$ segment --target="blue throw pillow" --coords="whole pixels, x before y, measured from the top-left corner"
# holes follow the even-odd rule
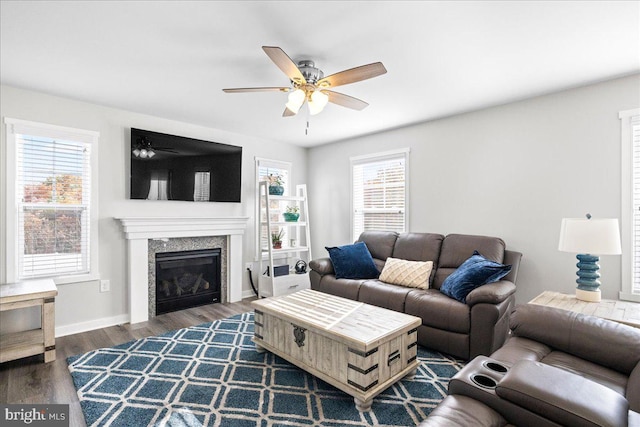
[[[469,258],[457,269],[445,279],[440,289],[442,293],[461,302],[465,303],[467,295],[473,290],[480,286],[497,281],[507,275],[511,270],[511,265],[504,265],[487,259],[478,253],[478,251],[474,251],[473,255]]]
[[[378,278],[380,274],[366,245],[363,241],[354,244],[337,247],[324,247],[328,252],[334,268],[336,278],[357,279],[371,279]]]

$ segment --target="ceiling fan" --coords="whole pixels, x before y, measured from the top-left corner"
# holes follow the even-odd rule
[[[356,110],[361,110],[370,105],[359,99],[328,89],[372,78],[386,73],[387,71],[381,62],[373,63],[349,69],[324,77],[324,73],[320,69],[316,68],[314,62],[310,60],[302,60],[296,65],[286,53],[280,47],[264,46],[262,48],[269,57],[289,78],[291,82],[291,87],[270,87],[236,88],[222,89],[227,93],[258,92],[288,92],[289,94],[285,109],[282,117],[288,117],[296,115],[306,100],[311,116],[320,113],[328,102]]]
[[[136,140],[136,143],[132,153],[135,157],[145,159],[150,159],[156,155],[156,151],[163,151],[173,153],[179,153],[172,148],[168,147],[158,147],[152,146],[151,140],[144,135]]]

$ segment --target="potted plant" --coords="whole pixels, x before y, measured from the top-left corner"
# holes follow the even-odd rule
[[[283,214],[284,218],[286,222],[297,222],[299,218],[300,214],[299,213],[299,207],[297,206],[288,206],[287,205],[286,210]]]
[[[269,195],[283,195],[284,191],[283,182],[284,184],[283,177],[279,174],[269,174],[267,178],[269,183],[268,190],[269,188]]]
[[[284,229],[281,229],[277,232],[273,232],[271,233],[271,237],[272,245],[273,249],[281,249],[282,247],[282,238],[285,234]]]

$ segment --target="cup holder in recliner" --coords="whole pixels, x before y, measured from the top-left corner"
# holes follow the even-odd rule
[[[508,369],[507,367],[501,364],[494,362],[485,362],[484,365],[487,369],[500,373],[505,373],[509,370]]]
[[[492,389],[496,387],[497,383],[494,379],[485,375],[480,374],[476,374],[471,376],[471,380],[476,384],[482,387]]]

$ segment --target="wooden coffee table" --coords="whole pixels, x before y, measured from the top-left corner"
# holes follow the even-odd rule
[[[259,351],[268,350],[293,364],[354,397],[356,408],[360,411],[369,411],[375,396],[405,376],[414,374],[419,364],[417,357],[417,329],[421,322],[421,318],[311,290],[303,290],[293,294],[252,301],[255,311],[255,330],[253,339]]]

